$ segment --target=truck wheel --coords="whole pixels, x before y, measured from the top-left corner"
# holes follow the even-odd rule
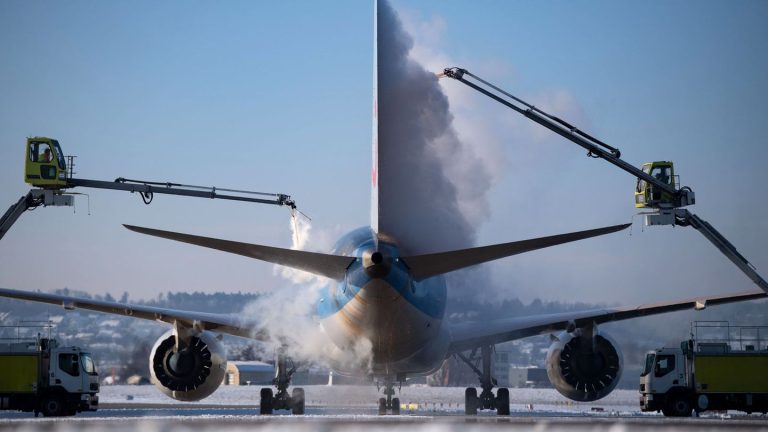
[[[63,403],[59,398],[51,397],[44,399],[41,407],[41,411],[45,417],[55,417],[64,415],[65,408]]]
[[[690,417],[692,410],[692,406],[687,396],[681,394],[674,396],[670,399],[668,409],[665,415],[677,417]]]

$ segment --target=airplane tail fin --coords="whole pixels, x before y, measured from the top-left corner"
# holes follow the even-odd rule
[[[630,226],[632,224],[624,224],[614,226],[539,238],[520,241],[439,253],[421,255],[401,258],[410,269],[415,279],[422,280],[437,275],[446,273],[482,263],[495,260],[513,255],[561,244],[620,231]]]
[[[378,1],[374,1],[374,18],[373,31],[374,35],[373,52],[373,85],[372,128],[372,155],[371,178],[371,204],[370,225],[374,232],[379,233],[379,197],[378,180],[379,174],[378,119],[378,5]]]
[[[253,244],[224,240],[206,237],[134,226],[130,225],[124,225],[127,229],[144,234],[210,248],[241,255],[252,258],[301,270],[340,281],[344,279],[345,273],[350,264],[354,261],[356,257],[350,257],[279,248]]]

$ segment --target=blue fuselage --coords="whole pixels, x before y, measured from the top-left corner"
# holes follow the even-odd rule
[[[450,336],[442,324],[446,305],[446,281],[441,275],[415,282],[405,262],[400,259],[400,250],[395,242],[378,235],[369,228],[359,228],[342,237],[334,247],[333,254],[358,257],[347,270],[345,279],[323,288],[318,306],[318,312],[323,329],[336,346],[338,357],[332,360],[336,369],[343,373],[392,377],[428,374],[438,369],[446,356]],[[341,359],[350,353],[359,353],[360,363]]]

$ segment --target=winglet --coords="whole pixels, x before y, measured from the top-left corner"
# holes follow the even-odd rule
[[[421,280],[433,276],[446,273],[463,268],[525,252],[574,241],[616,232],[628,228],[631,223],[613,226],[540,238],[474,248],[431,254],[407,257],[402,258],[412,271],[414,278]]]
[[[297,269],[336,280],[343,280],[346,270],[356,258],[354,257],[342,256],[286,249],[205,237],[128,225],[124,224],[125,228],[140,233],[210,248],[241,255]]]

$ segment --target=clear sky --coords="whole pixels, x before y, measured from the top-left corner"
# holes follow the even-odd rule
[[[371,123],[372,3],[359,1],[308,2],[109,2],[93,1],[49,2],[7,0],[0,3],[0,205],[9,206],[29,189],[23,181],[24,138],[39,135],[58,138],[67,154],[77,155],[77,177],[109,180],[121,177],[288,193],[313,220],[312,240],[319,248],[347,230],[368,224]],[[433,70],[458,64],[567,119],[622,150],[625,159],[637,165],[650,160],[674,160],[683,183],[696,190],[698,203],[692,210],[721,230],[764,275],[768,275],[768,207],[765,197],[768,128],[765,121],[768,92],[768,3],[761,1],[557,1],[393,1],[415,40],[414,56]],[[77,209],[46,208],[25,214],[0,243],[0,287],[41,291],[64,287],[118,296],[127,290],[133,298],[155,297],[159,291],[259,291],[288,288],[270,265],[241,257],[144,236],[123,229],[125,223],[285,247],[291,239],[287,209],[157,195],[150,207],[125,192],[81,190],[91,198],[77,197]],[[633,214],[633,178],[604,162],[586,158],[583,151],[455,82],[444,82],[460,136],[473,144],[493,175],[489,211],[478,225],[480,244],[490,244],[628,222]],[[510,258],[491,264],[495,296],[630,304],[751,289],[751,283],[693,229],[664,227],[643,230],[638,217],[630,237],[628,232]]]

